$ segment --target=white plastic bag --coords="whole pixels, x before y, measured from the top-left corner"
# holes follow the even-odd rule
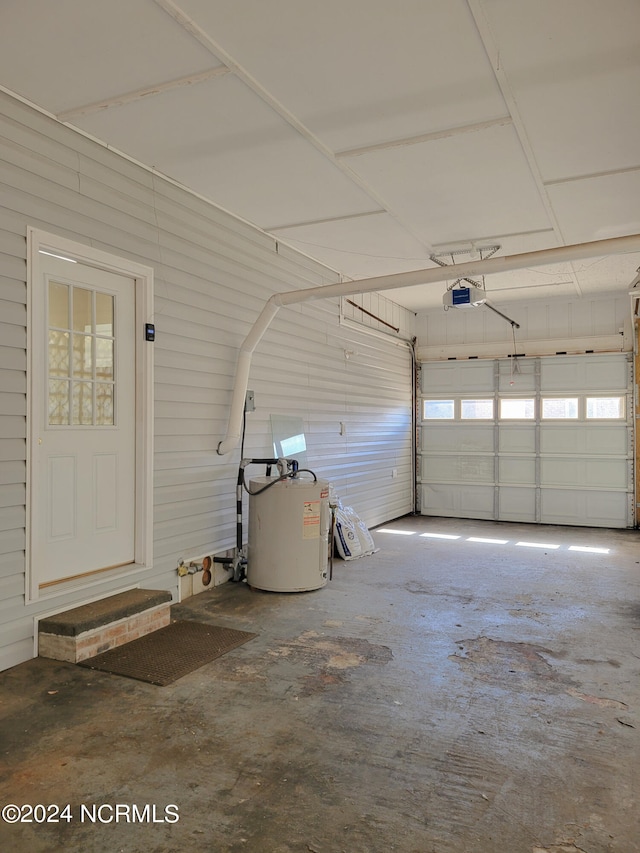
[[[338,554],[345,560],[350,560],[373,553],[375,549],[373,539],[365,524],[361,520],[352,507],[337,507],[335,511],[335,527],[334,538]]]
[[[368,555],[374,553],[375,549],[374,541],[370,532],[362,520],[357,518],[356,529],[360,542],[362,556]]]

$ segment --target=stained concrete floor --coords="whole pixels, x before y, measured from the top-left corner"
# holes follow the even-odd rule
[[[18,851],[146,851],[212,851],[216,853],[387,853],[633,853],[640,850],[640,644],[640,552],[637,531],[612,531],[407,517],[387,526],[413,535],[373,531],[380,552],[361,560],[335,563],[333,579],[325,589],[303,594],[272,594],[229,583],[175,606],[173,615],[256,632],[257,638],[165,688],[39,658],[0,674],[0,799],[3,803],[71,806],[61,823],[0,823],[0,849]],[[610,548],[609,554],[569,551],[569,545]],[[561,545],[555,550],[515,544],[520,541]],[[509,540],[504,544],[468,541],[468,536]],[[126,822],[134,803],[145,822]],[[435,539],[423,533],[459,535],[461,539]]]

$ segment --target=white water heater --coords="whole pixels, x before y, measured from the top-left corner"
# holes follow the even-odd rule
[[[279,481],[262,491],[274,479],[270,477],[259,477],[250,481],[248,550],[247,557],[247,583],[252,587],[266,591],[291,592],[314,590],[326,586],[328,562],[328,535],[330,526],[329,483],[325,480],[312,480],[304,475]]]

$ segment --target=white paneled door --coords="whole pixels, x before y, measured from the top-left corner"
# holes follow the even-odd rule
[[[632,376],[630,355],[622,353],[493,360],[459,360],[422,364],[422,409],[420,451],[421,514],[468,518],[625,528],[634,525]]]
[[[41,588],[105,569],[127,565],[134,562],[135,530],[135,293],[135,280],[121,275],[43,254],[40,258],[41,275],[34,281],[32,393],[31,411],[33,435],[31,469],[31,564],[37,586]]]

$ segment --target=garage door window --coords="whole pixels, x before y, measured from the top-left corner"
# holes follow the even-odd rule
[[[424,419],[441,420],[450,419],[454,419],[454,400],[424,400],[423,415]]]
[[[501,419],[508,419],[531,420],[535,419],[535,401],[533,398],[521,399],[514,399],[504,398],[500,400],[499,415]]]
[[[494,416],[494,399],[463,399],[461,402],[461,419],[478,420],[491,420]]]
[[[586,402],[586,415],[587,419],[624,419],[625,415],[624,397],[619,396],[613,397],[587,397]]]
[[[571,398],[542,398],[542,412],[541,414],[543,419],[556,419],[561,420],[578,418],[578,398],[569,397]]]

